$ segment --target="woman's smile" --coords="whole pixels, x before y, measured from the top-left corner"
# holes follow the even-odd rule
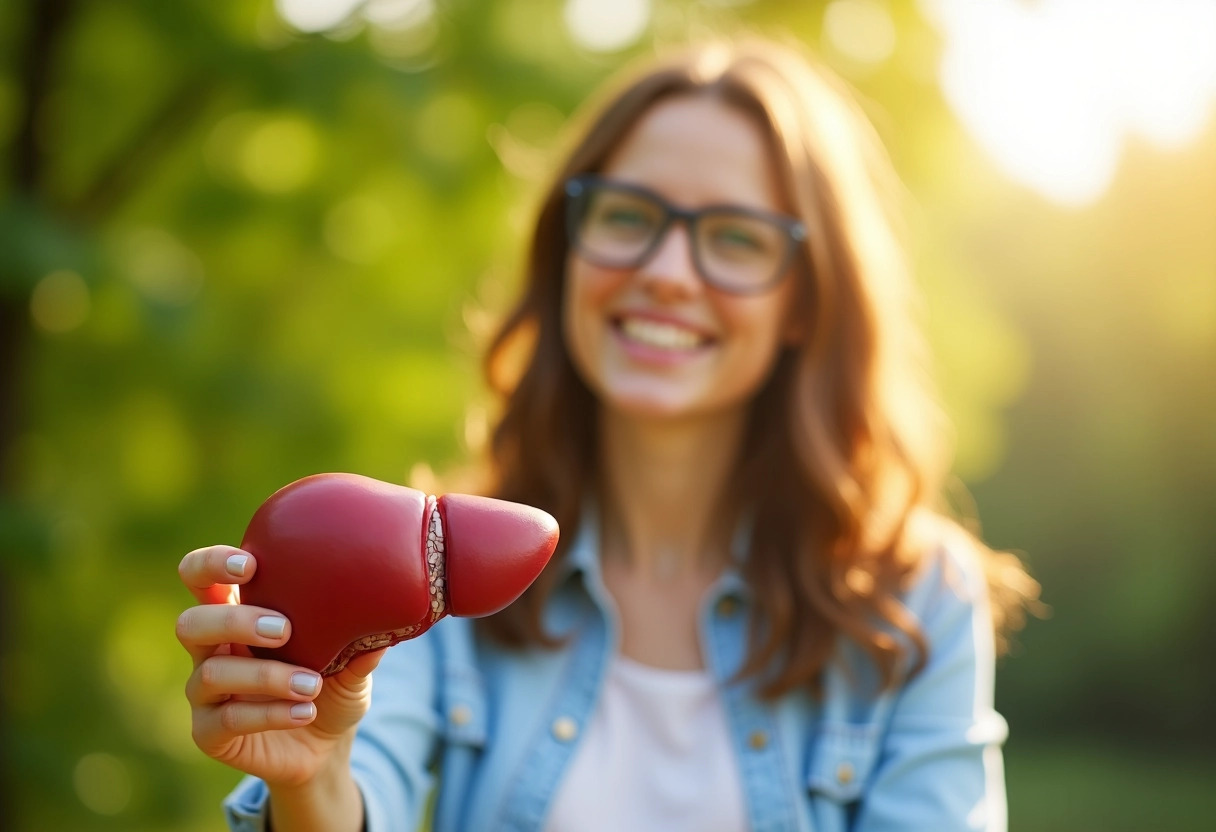
[[[612,317],[610,322],[621,348],[632,359],[642,364],[674,365],[703,356],[713,345],[715,339],[701,329],[664,315],[631,312]]]

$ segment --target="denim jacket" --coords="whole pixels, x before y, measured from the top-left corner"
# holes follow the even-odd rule
[[[753,696],[754,681],[730,681],[745,658],[750,592],[736,570],[727,570],[706,595],[699,613],[699,632],[706,665],[720,685],[752,832],[864,832],[981,830],[1005,832],[1006,808],[1000,746],[1007,734],[1005,721],[993,710],[993,640],[984,575],[966,547],[942,544],[926,564],[902,600],[920,622],[930,647],[924,670],[895,689],[881,690],[873,667],[859,648],[842,641],[824,675],[822,696],[793,693],[771,703]],[[434,786],[433,832],[540,832],[558,785],[592,713],[618,640],[612,605],[600,578],[593,523],[586,522],[561,568],[566,572],[546,609],[548,632],[570,636],[560,649],[505,650],[479,638],[469,620],[445,619],[423,636],[389,649],[375,673],[371,708],[359,727],[352,755],[352,771],[363,796],[367,832],[415,832]],[[262,781],[247,777],[224,802],[228,821],[234,832],[264,830],[268,792]]]

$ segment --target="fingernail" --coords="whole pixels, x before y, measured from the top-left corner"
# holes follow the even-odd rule
[[[320,680],[319,677],[313,674],[301,672],[292,673],[290,680],[290,689],[296,693],[303,695],[313,695],[318,689]]]
[[[286,622],[285,618],[278,616],[261,616],[256,620],[255,629],[258,635],[269,638],[281,638],[285,632]]]
[[[290,709],[290,714],[292,718],[301,720],[310,719],[314,716],[316,712],[315,705],[311,702],[303,702],[292,705]]]
[[[248,556],[243,554],[233,554],[226,559],[226,570],[229,574],[239,577],[244,575],[246,567],[248,563]]]

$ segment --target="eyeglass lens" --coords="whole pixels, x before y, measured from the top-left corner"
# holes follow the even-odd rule
[[[707,282],[722,288],[744,291],[763,288],[777,280],[788,258],[791,242],[789,230],[768,219],[737,210],[722,208],[696,212],[691,219],[690,236],[695,264]],[[671,223],[671,209],[659,199],[645,193],[604,183],[585,183],[577,192],[575,231],[580,251],[591,260],[610,267],[628,268],[640,265],[652,252]]]

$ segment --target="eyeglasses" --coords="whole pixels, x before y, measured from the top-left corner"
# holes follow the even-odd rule
[[[791,217],[740,206],[717,205],[695,210],[679,209],[648,189],[584,174],[566,181],[568,231],[575,249],[590,263],[609,268],[637,268],[653,255],[673,223],[682,221],[688,227],[693,264],[701,278],[709,285],[726,292],[741,294],[759,293],[782,281],[798,245],[807,239],[805,225]]]

